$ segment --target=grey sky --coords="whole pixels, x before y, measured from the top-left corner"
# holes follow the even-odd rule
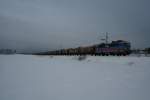
[[[150,5],[149,7],[150,1],[148,0],[0,0],[0,48],[13,48],[19,50],[30,50],[35,51],[69,47],[75,47],[81,45],[88,45],[100,42],[99,39],[104,36],[103,32],[110,32],[110,40],[123,39],[131,41],[133,48],[141,48],[145,47],[150,46],[150,12],[149,14]]]

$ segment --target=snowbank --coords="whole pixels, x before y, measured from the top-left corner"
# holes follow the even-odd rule
[[[77,56],[72,56],[67,57],[59,56],[42,56],[20,55],[0,55],[0,100],[149,100],[150,98],[150,94],[149,96],[150,90],[150,58],[148,57],[96,57],[92,57],[88,56],[86,59],[79,61]]]

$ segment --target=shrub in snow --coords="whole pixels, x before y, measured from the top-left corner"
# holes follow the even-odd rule
[[[128,62],[128,65],[131,66],[135,63],[133,62]]]
[[[86,58],[86,56],[79,56],[78,59],[80,61],[87,59]]]
[[[52,54],[51,56],[50,54],[50,58],[53,58]]]

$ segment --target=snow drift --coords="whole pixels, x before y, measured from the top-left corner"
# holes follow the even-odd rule
[[[42,56],[20,55],[0,55],[0,100],[149,100],[150,98],[150,94],[149,96],[150,90],[150,58],[148,57],[93,57],[89,56],[82,60],[78,60],[78,56],[71,56],[67,57],[59,56]]]

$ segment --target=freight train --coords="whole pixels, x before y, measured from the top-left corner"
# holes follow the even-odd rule
[[[114,55],[121,56],[125,56],[130,54],[131,52],[130,47],[131,49],[131,45],[130,42],[129,42],[122,40],[116,40],[118,41],[113,41],[110,43],[103,43],[95,45],[84,47],[73,48],[65,49],[58,50],[46,52],[44,53],[39,53],[37,54],[44,55],[97,55],[106,56],[111,55],[116,56]]]

